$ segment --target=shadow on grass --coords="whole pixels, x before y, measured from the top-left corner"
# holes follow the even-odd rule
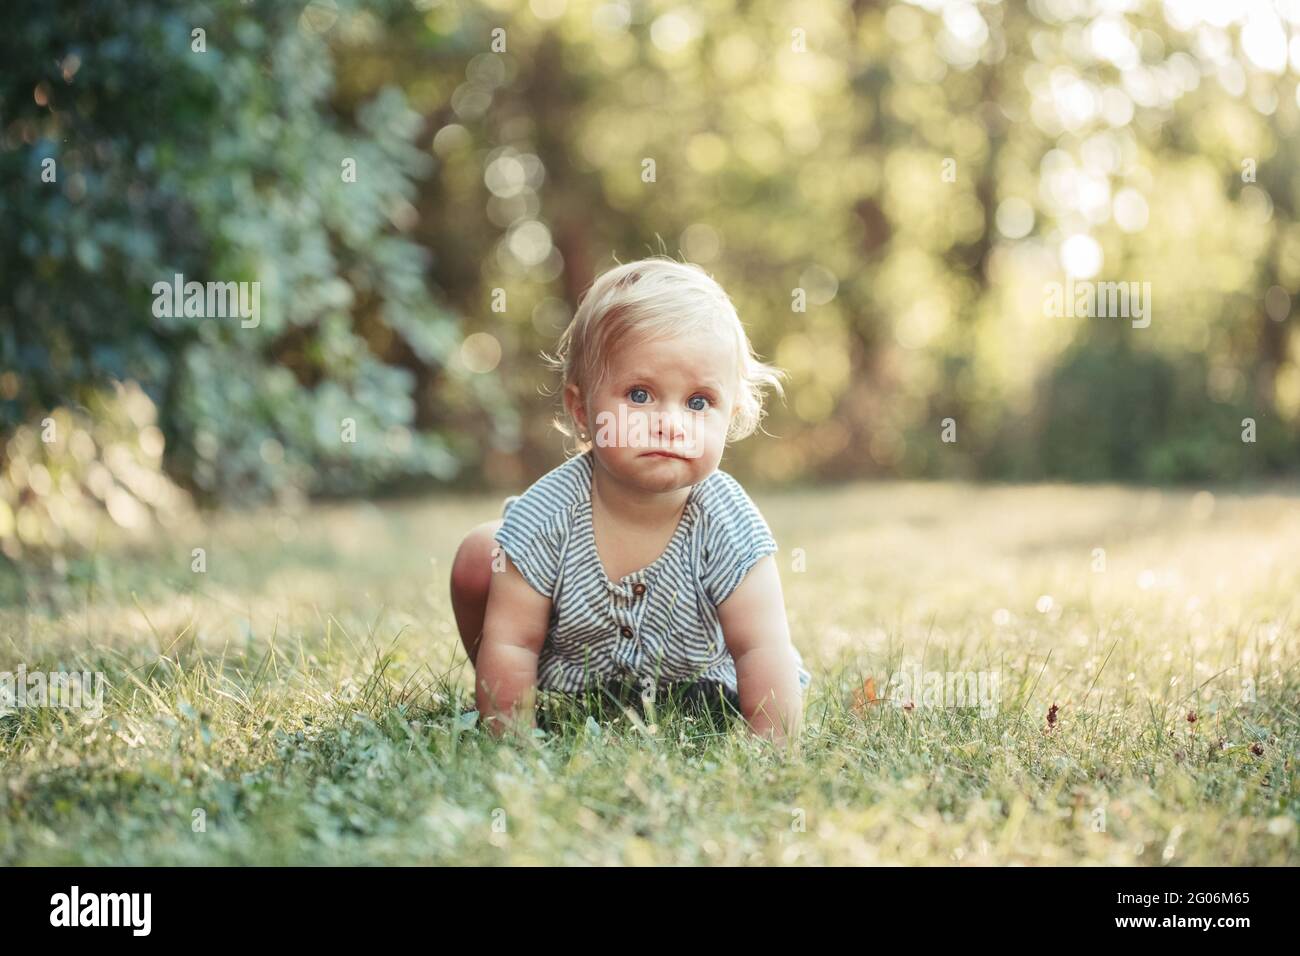
[[[586,727],[589,720],[601,724],[622,718],[634,719],[643,724],[653,724],[664,718],[694,719],[699,732],[714,734],[725,733],[743,719],[738,695],[718,681],[662,681],[650,692],[644,691],[639,683],[631,679],[609,680],[577,694],[549,692],[540,695],[535,712],[538,728],[544,732],[565,737],[569,731]]]

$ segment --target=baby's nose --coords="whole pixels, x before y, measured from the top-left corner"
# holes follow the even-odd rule
[[[684,435],[684,418],[680,412],[673,410],[661,414],[659,418],[659,432],[661,436],[675,440]]]

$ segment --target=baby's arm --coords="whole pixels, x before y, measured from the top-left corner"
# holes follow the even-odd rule
[[[508,728],[525,735],[535,726],[534,715],[538,658],[547,633],[552,602],[531,586],[508,557],[503,554],[505,569],[493,574],[487,603],[482,641],[476,657],[476,699],[480,718],[494,735],[500,737]]]
[[[767,555],[756,563],[741,583],[718,608],[724,639],[735,662],[741,709],[753,732],[781,746],[796,742],[802,722],[802,692],[787,622],[778,568],[774,556]]]

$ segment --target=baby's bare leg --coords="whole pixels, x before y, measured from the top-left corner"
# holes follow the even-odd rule
[[[477,526],[469,533],[459,547],[451,571],[451,601],[460,636],[472,665],[475,661],[482,633],[492,573],[493,552],[498,547],[493,536],[502,523],[500,519]]]

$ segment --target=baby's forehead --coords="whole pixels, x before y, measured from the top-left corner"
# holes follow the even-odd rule
[[[625,365],[641,362],[684,362],[688,364],[734,364],[738,358],[737,343],[725,330],[714,327],[702,327],[665,335],[629,335],[611,349],[609,357],[610,362]]]
[[[721,332],[703,331],[698,333],[646,341],[625,343],[615,349],[609,358],[608,367],[611,373],[617,376],[658,374],[676,376],[714,377],[722,385],[735,376],[739,368],[738,355],[734,346]]]

